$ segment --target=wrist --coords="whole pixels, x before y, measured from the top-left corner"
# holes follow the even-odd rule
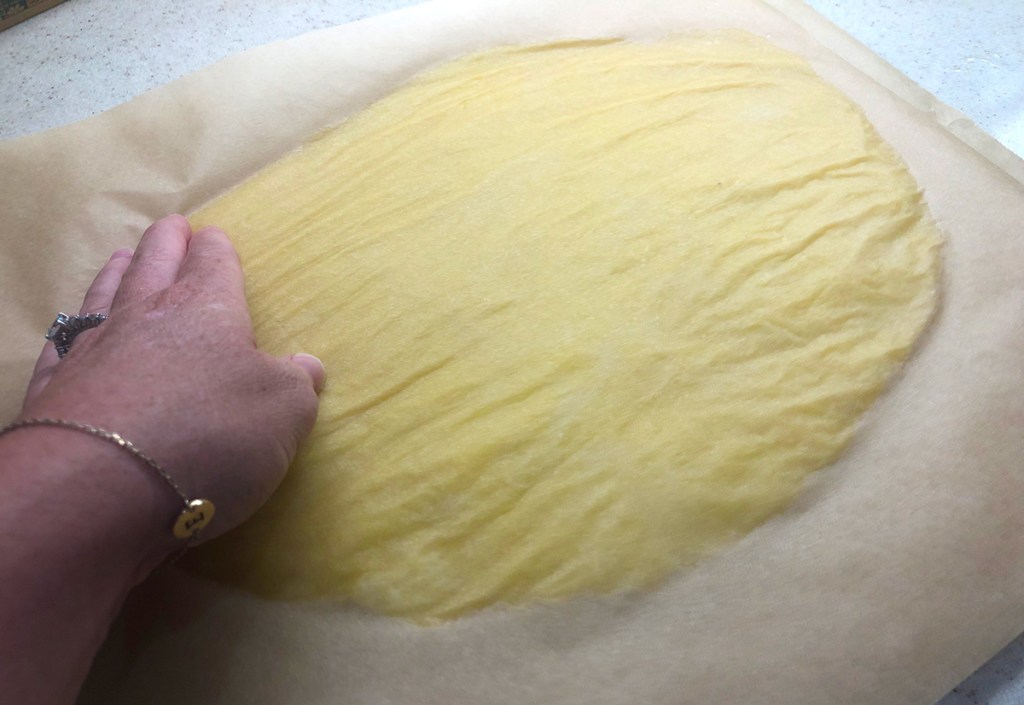
[[[141,461],[113,443],[69,429],[39,426],[24,427],[0,437],[0,455],[3,459],[3,483],[7,496],[18,498],[4,522],[16,528],[18,539],[26,548],[33,547],[33,555],[44,554],[91,561],[113,580],[124,580],[126,590],[142,580],[182,543],[172,538],[170,528],[182,504],[173,491]]]
[[[65,429],[33,426],[21,428],[0,437],[0,486],[5,510],[0,515],[0,620],[6,638],[0,641],[0,681],[10,685],[5,693],[23,701],[70,702],[85,676],[88,667],[127,595],[174,547],[167,525],[175,509],[174,494],[133,465],[133,458],[113,444]]]

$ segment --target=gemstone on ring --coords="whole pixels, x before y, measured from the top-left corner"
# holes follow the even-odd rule
[[[54,343],[59,358],[63,358],[68,352],[73,341],[78,334],[99,325],[109,317],[105,314],[95,313],[76,315],[70,315],[60,312],[45,334],[45,339]]]

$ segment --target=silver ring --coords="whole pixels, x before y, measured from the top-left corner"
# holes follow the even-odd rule
[[[60,312],[45,335],[46,339],[54,343],[59,358],[63,358],[68,352],[75,338],[81,333],[99,325],[109,317],[105,314],[94,313],[79,315],[70,315]]]

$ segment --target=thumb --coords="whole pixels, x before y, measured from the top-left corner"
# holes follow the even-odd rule
[[[325,384],[326,374],[324,366],[321,360],[315,356],[305,353],[297,353],[288,357],[288,361],[292,364],[304,370],[310,377],[315,392],[319,394],[323,389]]]

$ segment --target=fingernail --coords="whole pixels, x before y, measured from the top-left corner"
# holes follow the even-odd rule
[[[120,248],[112,254],[110,259],[123,258],[129,258],[133,257],[134,251],[130,248]]]
[[[325,386],[326,373],[325,368],[321,360],[317,357],[313,355],[305,353],[298,353],[291,356],[292,362],[303,368],[311,377],[315,391],[319,394]]]

